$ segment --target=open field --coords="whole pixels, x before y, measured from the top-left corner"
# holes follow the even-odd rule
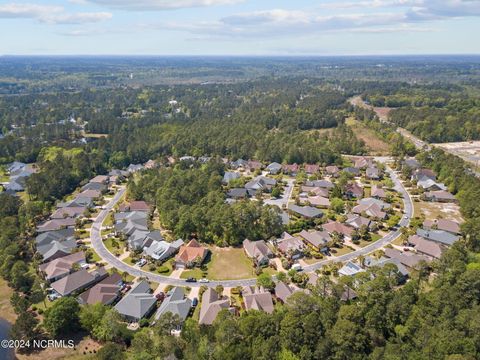
[[[446,203],[426,202],[422,201],[416,202],[415,200],[414,205],[414,211],[415,217],[419,217],[423,215],[425,219],[432,220],[439,218],[442,218],[452,220],[459,222],[464,222],[460,212],[460,207],[456,204],[450,203]]]
[[[16,315],[10,303],[10,298],[13,293],[13,291],[8,285],[6,281],[2,278],[0,278],[0,317],[6,320],[11,323],[15,321]]]
[[[96,358],[95,355],[97,351],[101,348],[100,344],[84,334],[77,334],[72,336],[76,346],[72,349],[68,348],[62,348],[50,347],[42,351],[26,355],[17,354],[17,358],[20,360],[61,360],[65,359],[82,360],[92,360]]]
[[[348,118],[346,122],[347,125],[351,127],[357,138],[364,141],[369,151],[373,155],[389,155],[389,145],[377,136],[374,131],[367,128],[360,122],[352,118]]]

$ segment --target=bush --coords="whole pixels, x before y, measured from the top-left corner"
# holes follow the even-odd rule
[[[40,315],[44,313],[44,310],[40,308],[39,310],[38,308],[38,314]]]
[[[160,265],[157,269],[157,272],[162,273],[167,273],[169,272],[169,268],[167,266],[163,265],[161,267]]]
[[[145,318],[142,318],[139,322],[139,326],[141,327],[145,327],[149,326],[149,320]]]

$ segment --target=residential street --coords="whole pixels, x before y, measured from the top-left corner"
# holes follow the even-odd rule
[[[126,189],[122,188],[112,199],[99,214],[92,225],[91,230],[91,243],[94,249],[99,256],[110,265],[116,268],[121,272],[127,271],[130,275],[137,277],[145,277],[151,281],[166,285],[198,287],[205,285],[211,287],[215,287],[220,284],[226,287],[231,287],[255,285],[256,279],[227,280],[219,281],[211,281],[208,283],[187,283],[182,279],[151,273],[127,264],[123,262],[110,252],[104,245],[101,236],[101,230],[102,224],[109,212],[117,203],[122,197]],[[334,262],[344,262],[352,260],[361,255],[365,255],[381,248],[390,243],[401,235],[400,227],[409,225],[410,220],[413,215],[413,202],[409,195],[392,169],[387,166],[387,171],[390,175],[395,185],[395,189],[403,196],[404,206],[404,215],[401,220],[397,230],[392,231],[377,241],[365,247],[350,253],[331,259],[324,260],[304,267],[305,271],[310,272],[316,270],[329,263]],[[293,181],[290,190],[285,190],[285,195],[282,200],[289,198],[293,187]],[[379,161],[385,162],[389,158],[375,158]]]

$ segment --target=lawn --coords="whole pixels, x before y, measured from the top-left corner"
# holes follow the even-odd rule
[[[243,248],[224,248],[212,247],[211,249],[212,253],[210,262],[207,264],[208,268],[208,278],[213,280],[244,279],[254,277],[254,270],[252,262],[245,254]]]
[[[192,277],[198,279],[199,279],[204,277],[203,272],[200,268],[194,268],[192,269],[186,270],[181,273],[180,278],[185,279]]]
[[[111,238],[106,238],[108,239],[104,240],[104,244],[109,251],[114,254],[118,253],[117,252],[121,254],[122,253],[124,252],[124,245],[122,241],[116,240],[117,246],[114,246],[113,241],[115,239]]]
[[[339,256],[350,253],[350,252],[354,251],[353,249],[347,246],[343,246],[342,248],[333,248],[331,249],[331,253],[335,256]]]
[[[98,254],[97,254],[93,248],[89,247],[89,251],[92,253],[91,262],[93,263],[100,262],[102,260]]]
[[[380,234],[372,233],[371,236],[371,240],[369,241],[361,240],[358,246],[363,247],[367,246],[379,240],[382,236]]]

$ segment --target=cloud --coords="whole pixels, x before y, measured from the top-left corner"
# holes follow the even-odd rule
[[[107,12],[93,12],[71,13],[66,12],[62,6],[46,5],[41,5],[25,3],[10,3],[8,4],[0,5],[0,19],[16,19],[20,18],[27,19],[33,19],[43,23],[54,24],[80,24],[100,22],[112,18],[112,14]]]
[[[138,11],[151,11],[170,10],[186,8],[205,7],[223,5],[230,5],[243,2],[245,0],[79,0],[116,9]],[[73,1],[80,1],[78,0],[70,0]]]

